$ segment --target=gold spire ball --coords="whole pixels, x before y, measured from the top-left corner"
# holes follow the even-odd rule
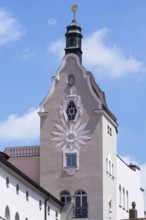
[[[71,8],[71,9],[74,14],[74,21],[75,19],[75,15],[78,10],[78,7],[75,3]]]

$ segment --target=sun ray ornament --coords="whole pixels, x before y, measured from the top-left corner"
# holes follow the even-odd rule
[[[55,136],[52,140],[57,142],[56,147],[58,149],[63,151],[67,149],[71,151],[76,150],[74,149],[80,150],[80,147],[86,145],[86,141],[90,140],[91,138],[88,136],[86,135],[90,132],[89,130],[85,130],[87,123],[83,124],[81,124],[81,119],[74,123],[71,122],[67,123],[66,122],[64,119],[61,119],[61,125],[55,124],[55,127],[56,131],[52,132],[53,136]]]

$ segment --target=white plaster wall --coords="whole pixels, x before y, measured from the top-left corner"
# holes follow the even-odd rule
[[[10,219],[15,219],[15,215],[18,211],[20,219],[24,219],[23,220],[27,218],[29,220],[44,219],[44,214],[45,208],[44,204],[45,198],[34,189],[30,188],[28,184],[23,182],[22,181],[22,180],[15,176],[15,173],[9,173],[9,170],[6,170],[2,167],[0,167],[0,193],[1,197],[0,204],[0,216],[5,217],[5,212],[6,206],[8,206],[10,211]],[[59,214],[57,219],[60,220],[60,212],[59,208],[49,201],[47,205],[48,206],[49,204],[50,208],[50,212],[49,216],[47,211],[47,219],[56,220],[56,210]],[[9,182],[9,187],[6,186],[6,180],[7,176],[9,178],[10,184]],[[16,193],[16,184],[19,184],[19,194]],[[27,202],[26,197],[26,191],[30,192],[29,193],[29,199]],[[39,204],[39,200],[43,201],[42,202],[42,207],[40,211]]]
[[[124,187],[126,192],[127,189],[129,196],[129,209],[133,208],[131,207],[132,201],[135,201],[136,203],[136,208],[138,212],[138,218],[140,218],[144,217],[144,205],[143,192],[139,189],[141,188],[140,177],[140,171],[136,169],[136,171],[134,171],[130,168],[129,168],[127,164],[124,163],[121,159],[117,157],[117,220],[123,219],[127,219],[129,216],[129,212],[125,208],[124,210],[123,205],[122,203],[120,207],[119,187],[120,184],[123,190]]]
[[[104,211],[103,216],[106,218],[104,219],[109,219],[116,220],[116,206],[117,208],[116,199],[116,164],[117,144],[117,137],[116,126],[110,118],[103,115],[102,119],[103,123],[102,131],[103,133],[103,138],[102,136],[103,142],[103,208],[104,206],[103,213]],[[106,159],[110,160],[111,162],[114,166],[113,173],[109,172],[109,169],[106,164]],[[109,203],[110,199],[112,202],[112,206],[110,210],[109,208]],[[108,125],[111,129],[111,134],[108,133]]]

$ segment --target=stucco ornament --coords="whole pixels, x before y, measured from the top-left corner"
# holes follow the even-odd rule
[[[90,132],[89,130],[85,130],[85,128],[87,124],[81,124],[81,120],[78,120],[78,121],[74,123],[70,122],[67,123],[64,119],[61,119],[61,125],[55,124],[56,131],[55,131],[51,133],[55,136],[52,140],[57,142],[56,147],[58,149],[64,150],[63,151],[67,149],[71,151],[76,150],[74,149],[80,150],[80,147],[86,145],[86,141],[90,140],[91,138],[88,136],[86,135]]]
[[[72,151],[76,150],[80,150],[80,146],[85,146],[87,141],[91,139],[89,136],[87,136],[90,131],[89,130],[85,130],[87,123],[83,124],[81,122],[81,118],[83,111],[83,107],[81,103],[81,97],[74,94],[73,95],[73,91],[71,88],[69,94],[65,96],[60,106],[59,110],[60,120],[61,124],[55,124],[55,130],[57,131],[53,131],[52,134],[55,137],[51,140],[58,142],[56,144],[56,148],[63,151],[66,150]]]
[[[73,95],[73,91],[71,88],[69,94],[65,96],[62,103],[61,104],[59,109],[60,117],[62,120],[64,117],[65,121],[68,121],[68,117],[67,110],[70,102],[71,104],[71,102],[74,103],[76,109],[76,113],[74,119],[73,118],[72,122],[76,122],[82,115],[83,111],[83,107],[81,103],[81,99],[80,96],[78,96],[74,94]],[[69,110],[73,111],[71,113],[73,114],[74,109],[73,108]]]

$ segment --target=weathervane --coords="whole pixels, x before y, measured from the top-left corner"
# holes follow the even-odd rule
[[[74,14],[74,21],[75,19],[75,15],[78,9],[78,7],[75,3],[71,8],[71,9]]]

